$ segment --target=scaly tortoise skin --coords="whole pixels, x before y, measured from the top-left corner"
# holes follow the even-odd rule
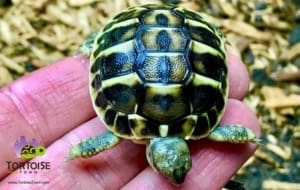
[[[209,137],[214,140],[241,143],[257,140],[251,131],[238,125],[233,125],[225,127],[216,127],[222,117],[228,95],[228,71],[226,63],[225,46],[225,38],[223,34],[218,28],[207,22],[201,14],[188,10],[167,5],[145,5],[138,7],[133,7],[117,15],[99,32],[93,33],[80,48],[83,53],[90,56],[90,92],[96,113],[105,123],[110,132],[88,139],[73,147],[70,153],[70,158],[81,157],[89,157],[117,144],[120,138],[131,139],[135,141],[144,141],[147,145],[147,159],[151,166],[175,183],[182,183],[187,172],[191,166],[191,159],[185,140]]]

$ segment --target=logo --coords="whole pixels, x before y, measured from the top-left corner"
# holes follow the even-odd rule
[[[27,174],[37,173],[39,171],[43,170],[45,171],[50,170],[50,162],[44,161],[35,161],[29,160],[38,157],[40,157],[46,154],[46,148],[38,143],[36,139],[34,138],[30,140],[32,141],[26,141],[26,140],[25,136],[20,136],[20,138],[15,142],[14,147],[15,152],[17,156],[17,157],[25,159],[30,161],[17,162],[13,161],[6,161],[7,165],[7,169],[12,172],[16,170],[18,170],[22,173]]]
[[[19,140],[16,141],[14,146],[15,152],[17,156],[26,159],[30,159],[34,158],[38,156],[42,156],[45,155],[46,151],[45,147],[38,144],[38,142],[34,138],[30,141],[27,142],[25,138],[25,136],[21,136]]]

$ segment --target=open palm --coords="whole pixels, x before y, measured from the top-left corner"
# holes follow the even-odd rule
[[[107,130],[106,129],[93,110],[88,90],[88,64],[77,58],[68,58],[57,63],[32,73],[7,86],[0,89],[0,148],[1,152],[0,163],[0,189],[100,189],[174,189],[178,188],[185,189],[220,189],[252,154],[256,146],[250,143],[246,144],[234,144],[213,142],[205,139],[197,141],[190,141],[189,145],[192,156],[192,167],[187,176],[184,183],[180,186],[174,186],[170,182],[154,171],[148,166],[145,155],[145,146],[132,143],[131,141],[124,140],[116,147],[90,159],[81,159],[66,161],[71,146],[88,137],[94,136]],[[253,113],[240,101],[248,90],[249,81],[247,72],[241,61],[236,56],[228,55],[228,60],[230,79],[230,87],[229,98],[224,116],[221,123],[226,124],[238,123],[250,128],[259,136],[259,129],[257,119]],[[45,161],[50,162],[50,170],[40,170],[36,173],[31,174],[22,172],[8,170],[7,161],[16,162],[26,161],[17,157],[14,151],[14,144],[22,136],[37,139],[40,144],[46,146],[46,155],[35,158],[29,162],[40,162]],[[11,181],[42,181],[46,184],[12,184]]]

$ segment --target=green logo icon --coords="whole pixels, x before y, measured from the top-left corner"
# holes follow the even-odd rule
[[[26,141],[25,136],[21,136],[19,140],[16,141],[14,146],[17,156],[26,159],[30,159],[34,158],[38,156],[42,156],[45,155],[46,151],[46,148],[43,146],[39,145],[37,141],[34,138],[30,141]]]

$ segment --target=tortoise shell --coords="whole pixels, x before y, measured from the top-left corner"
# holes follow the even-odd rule
[[[225,39],[223,34],[214,26],[206,21],[205,17],[198,13],[188,10],[165,5],[146,5],[144,6],[131,8],[115,16],[103,29],[95,39],[90,57],[91,64],[90,71],[90,91],[94,107],[98,115],[106,124],[109,130],[121,137],[138,140],[148,139],[153,137],[178,136],[187,139],[197,139],[207,136],[212,129],[217,125],[223,113],[228,94],[228,74],[225,53]]]

